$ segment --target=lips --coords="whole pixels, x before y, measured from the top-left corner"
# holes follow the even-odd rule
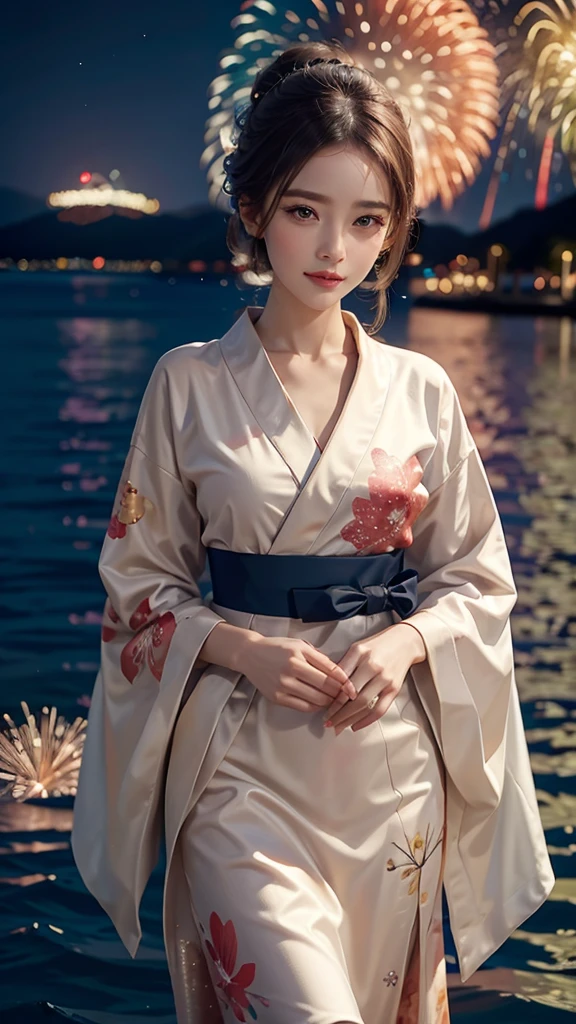
[[[317,273],[306,273],[306,277],[307,276],[318,278],[325,280],[343,281],[343,279],[340,275],[324,272],[319,272]]]

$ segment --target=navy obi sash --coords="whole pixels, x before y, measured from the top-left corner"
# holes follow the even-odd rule
[[[404,553],[402,549],[373,556],[278,555],[243,553],[209,547],[207,551],[213,590],[213,600],[217,605],[244,612],[299,619],[305,622],[320,622],[349,618],[356,615],[370,615],[392,609],[403,619],[408,617],[416,608],[418,574],[414,569],[403,570]]]

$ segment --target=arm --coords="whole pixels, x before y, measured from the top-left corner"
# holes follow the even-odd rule
[[[199,655],[205,640],[223,619],[203,603],[198,584],[206,553],[201,540],[203,526],[193,486],[180,477],[177,448],[180,431],[173,417],[184,403],[170,393],[171,380],[162,358],[155,368],[143,398],[132,440],[122,471],[98,567],[106,593],[102,632],[100,669],[94,687],[76,797],[72,843],[75,860],[86,885],[132,942],[138,930],[131,894],[139,900],[158,855],[163,819],[163,791],[173,730],[181,708],[207,666]],[[229,683],[224,671],[223,688]]]
[[[255,631],[246,629],[222,621],[209,633],[197,656],[203,660],[236,671],[240,671],[245,661],[249,646],[261,639],[261,635]]]
[[[426,650],[426,661],[412,665],[412,674],[436,735],[448,773],[457,789],[469,803],[496,806],[503,784],[503,759],[510,701],[516,698],[510,616],[517,595],[500,519],[482,461],[466,425],[464,416],[452,385],[447,383],[438,442],[425,471],[433,483],[429,502],[415,524],[413,545],[406,552],[406,566],[419,569],[419,606],[407,622],[420,633]]]

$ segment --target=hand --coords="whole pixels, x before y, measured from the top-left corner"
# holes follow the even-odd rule
[[[358,698],[332,703],[325,715],[325,724],[333,725],[337,736],[349,724],[354,732],[373,723],[385,714],[396,697],[412,664],[426,660],[426,650],[423,639],[417,629],[405,623],[397,623],[382,632],[352,644],[339,663],[339,667],[344,670],[358,691]],[[367,711],[367,705],[376,695],[380,698],[371,710]]]
[[[357,697],[357,691],[351,683],[345,671],[307,641],[297,638],[268,637],[258,634],[249,638],[237,664],[253,685],[269,700],[279,705],[303,711],[317,711],[319,707],[334,706],[339,708],[348,697]]]

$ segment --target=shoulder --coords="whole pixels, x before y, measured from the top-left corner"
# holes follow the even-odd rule
[[[420,352],[390,344],[372,337],[370,341],[379,352],[380,357],[388,360],[393,372],[399,376],[403,376],[419,381],[430,388],[437,388],[440,392],[446,388],[452,389],[453,387],[450,377],[442,365],[432,358]]]
[[[420,409],[424,408],[431,425],[438,422],[444,415],[456,412],[460,409],[459,397],[450,376],[441,364],[429,356],[417,351],[392,345],[372,337],[370,341],[376,359],[386,361],[389,368],[391,381],[397,390]]]
[[[434,359],[422,353],[376,341],[381,351],[378,357],[388,359],[391,370],[391,381],[396,394],[400,396],[408,417],[412,414],[419,423],[426,425],[427,439],[419,455],[426,472],[425,486],[432,492],[476,446],[468,426],[458,393],[447,371]]]
[[[158,360],[154,368],[153,374],[163,375],[168,378],[177,377],[190,371],[194,372],[204,366],[213,367],[221,363],[221,354],[217,338],[208,341],[198,342],[190,342],[176,347],[165,352]]]

